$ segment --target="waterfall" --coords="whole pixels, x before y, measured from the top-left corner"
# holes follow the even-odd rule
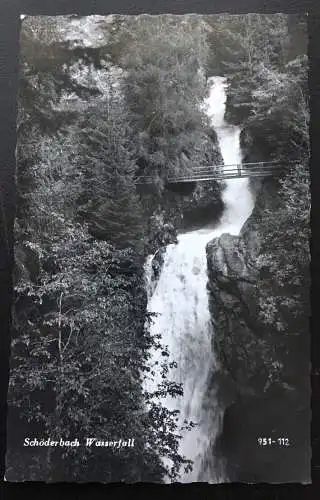
[[[148,311],[158,313],[151,326],[151,335],[161,335],[161,342],[168,347],[170,357],[168,361],[176,361],[178,367],[170,369],[168,378],[183,385],[184,396],[175,398],[168,397],[161,401],[170,410],[180,409],[180,425],[186,420],[199,424],[190,431],[183,431],[179,452],[193,461],[193,471],[188,473],[181,473],[180,482],[186,483],[200,481],[215,483],[225,481],[223,470],[219,470],[219,464],[212,456],[212,446],[221,429],[222,413],[213,395],[209,401],[205,401],[206,388],[209,374],[216,365],[212,344],[213,333],[210,318],[207,290],[207,275],[206,244],[214,238],[226,233],[237,235],[253,208],[253,199],[248,188],[248,180],[243,178],[228,180],[223,195],[225,210],[218,226],[210,229],[206,228],[182,234],[178,237],[178,243],[169,245],[166,250],[162,271],[154,289],[149,294]],[[226,83],[224,77],[213,77],[209,79],[209,96],[205,103],[205,109],[217,134],[221,151],[225,164],[241,163],[241,153],[239,141],[240,131],[239,127],[229,125],[224,121],[226,94]],[[147,390],[154,390],[157,384],[161,382],[161,376],[159,372],[154,379],[150,378],[145,383]],[[161,355],[155,350],[152,354],[152,363],[161,361]],[[148,274],[152,271],[150,256],[147,262]]]

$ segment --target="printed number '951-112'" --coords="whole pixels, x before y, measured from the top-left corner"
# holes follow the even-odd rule
[[[259,446],[268,446],[272,445],[285,446],[290,446],[290,442],[288,438],[282,437],[274,438],[276,439],[269,437],[259,437],[257,441],[258,441]]]

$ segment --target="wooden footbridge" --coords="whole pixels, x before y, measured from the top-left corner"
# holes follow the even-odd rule
[[[165,179],[167,183],[171,184],[180,183],[201,182],[215,180],[223,180],[247,177],[258,177],[275,176],[281,172],[285,162],[273,161],[268,162],[263,162],[221,165],[205,166],[196,166],[187,171],[170,175]],[[155,182],[154,178],[150,176],[142,176],[136,179],[136,184],[151,184]],[[289,161],[285,164],[288,165]]]

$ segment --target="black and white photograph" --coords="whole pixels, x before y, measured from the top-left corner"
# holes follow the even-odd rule
[[[21,16],[16,162],[17,203],[15,225],[12,321],[5,481],[131,483],[311,483],[310,292],[310,222],[308,48],[307,14],[189,14]]]

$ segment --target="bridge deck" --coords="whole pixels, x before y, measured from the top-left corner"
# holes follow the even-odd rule
[[[269,162],[262,162],[224,165],[202,166],[194,167],[190,172],[177,173],[176,175],[168,176],[166,180],[170,184],[175,183],[198,182],[214,180],[223,180],[244,177],[262,177],[280,174],[282,162],[274,161]],[[142,176],[136,180],[136,184],[151,184],[155,182],[155,179],[150,176]]]

